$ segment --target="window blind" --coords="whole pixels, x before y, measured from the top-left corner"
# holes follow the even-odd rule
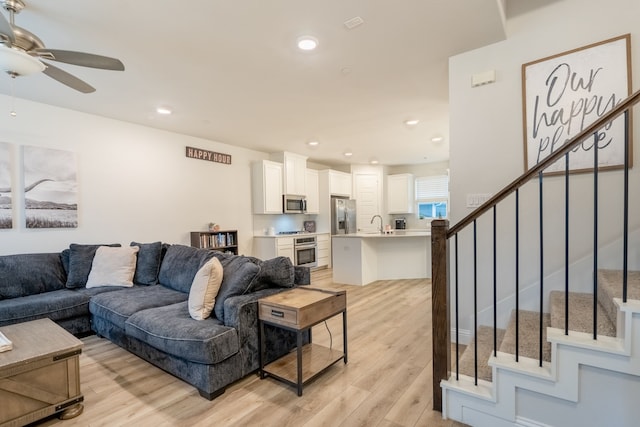
[[[416,178],[416,200],[421,201],[425,200],[448,199],[449,194],[448,187],[448,182],[449,180],[447,175],[438,175],[434,176],[429,176]]]

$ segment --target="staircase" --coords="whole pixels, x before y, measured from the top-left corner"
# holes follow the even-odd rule
[[[597,426],[601,425],[630,426],[636,425],[640,415],[639,405],[627,403],[619,407],[619,411],[603,411],[604,403],[614,395],[616,401],[626,394],[631,401],[640,394],[640,272],[629,272],[628,302],[623,304],[621,298],[622,271],[600,270],[598,274],[599,288],[597,307],[597,340],[593,340],[593,294],[569,292],[569,334],[565,335],[565,303],[564,292],[552,291],[550,295],[550,313],[543,313],[544,339],[542,367],[539,361],[539,315],[535,312],[520,310],[518,334],[519,342],[519,363],[515,363],[515,312],[513,312],[506,330],[497,330],[498,352],[493,356],[493,327],[479,326],[477,335],[460,356],[458,380],[453,372],[450,379],[442,382],[444,416],[475,426]],[[475,385],[474,353],[478,345],[478,385]],[[600,401],[593,411],[580,411],[589,406],[589,401]],[[585,369],[588,376],[598,378],[595,386],[588,386],[595,378],[583,378]],[[613,389],[606,387],[607,381],[616,385]],[[601,414],[601,421],[594,419],[594,414]]]
[[[635,250],[640,243],[630,244],[629,228],[638,229],[636,196],[640,183],[636,172],[630,180],[631,150],[626,136],[619,145],[624,152],[623,173],[599,179],[601,171],[597,148],[592,149],[593,165],[586,179],[573,178],[569,169],[571,154],[587,141],[596,148],[600,130],[624,114],[625,136],[630,132],[630,111],[640,100],[639,90],[562,145],[453,226],[446,219],[431,222],[432,263],[433,404],[435,410],[442,410],[443,416],[474,426],[636,426],[640,417],[640,405],[635,402],[640,393],[640,270],[640,261]],[[453,364],[449,350],[451,325],[456,329],[456,341],[461,333],[460,326],[472,328],[473,339],[458,359],[458,343]],[[545,171],[556,163],[565,165],[562,179],[547,178]],[[604,265],[614,265],[622,271],[599,269]],[[489,322],[488,314],[494,315],[490,326],[480,326],[479,322]],[[615,252],[606,252],[612,241],[617,242]],[[606,210],[608,217],[599,220],[598,212]],[[497,329],[498,319],[506,325],[504,330]],[[571,195],[572,188],[578,188],[579,196]],[[521,209],[528,221],[521,224]],[[592,288],[592,294],[575,291]],[[564,195],[564,203],[558,201],[558,194]]]

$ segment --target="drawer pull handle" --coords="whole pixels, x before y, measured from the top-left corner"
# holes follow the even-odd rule
[[[275,317],[279,317],[282,318],[284,317],[284,313],[283,311],[279,311],[271,309],[271,315]]]

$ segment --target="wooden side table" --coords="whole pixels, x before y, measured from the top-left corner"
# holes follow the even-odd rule
[[[343,359],[347,364],[347,324],[346,291],[335,292],[304,286],[270,296],[259,300],[259,333],[260,375],[262,379],[269,376],[296,387],[298,396],[302,395],[303,385],[319,375],[332,365]],[[297,338],[297,351],[289,353],[265,366],[264,361],[265,344],[264,339],[264,323],[280,328],[296,332]],[[312,327],[342,312],[343,326],[343,351],[336,350],[312,343],[311,334]],[[309,329],[309,343],[303,346],[303,333]]]

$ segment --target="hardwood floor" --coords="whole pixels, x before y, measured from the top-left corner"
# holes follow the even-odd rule
[[[442,420],[440,413],[432,411],[431,368],[431,290],[429,280],[409,280],[379,281],[363,287],[338,285],[331,282],[331,270],[320,270],[312,274],[312,287],[347,290],[349,363],[345,365],[341,361],[305,387],[303,396],[297,397],[295,389],[269,378],[262,380],[252,374],[229,387],[223,395],[211,401],[201,398],[193,387],[138,358],[104,339],[92,336],[83,339],[85,347],[80,359],[82,391],[85,397],[85,413],[74,419],[63,421],[53,418],[40,422],[37,426],[198,426],[345,426],[373,426],[388,427],[411,426],[462,426],[450,420]],[[342,318],[338,316],[326,322],[333,338],[323,323],[313,328],[313,342],[342,348]]]

